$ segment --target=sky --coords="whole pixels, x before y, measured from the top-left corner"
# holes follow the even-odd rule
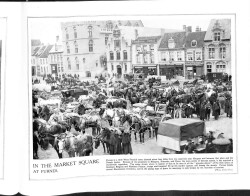
[[[29,27],[29,34],[31,39],[40,39],[42,43],[47,44],[49,43],[52,44],[54,43],[57,35],[61,36],[61,22],[85,21],[96,20],[141,20],[145,27],[160,28],[182,30],[183,26],[184,25],[188,26],[192,26],[192,30],[195,31],[196,26],[200,27],[202,31],[206,31],[207,28],[211,19],[228,18],[227,16],[219,15],[162,15],[160,16],[137,16],[107,17],[79,17],[57,18],[35,18],[29,19],[28,23]]]

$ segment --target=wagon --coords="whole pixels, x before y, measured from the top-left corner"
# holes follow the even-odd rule
[[[182,152],[181,151],[181,147],[187,144],[187,140],[191,138],[192,139],[196,138],[200,136],[204,136],[206,134],[205,129],[205,123],[202,121],[194,119],[181,118],[179,119],[171,119],[166,121],[160,122],[158,132],[158,136],[157,143],[158,145],[163,147],[165,153],[169,153],[173,154]]]

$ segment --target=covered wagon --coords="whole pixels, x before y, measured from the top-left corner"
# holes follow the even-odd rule
[[[181,118],[179,119],[172,119],[165,121],[164,121],[159,124],[158,135],[157,143],[158,145],[163,147],[166,152],[166,153],[170,153],[172,154],[181,152],[181,146],[187,144],[187,140],[196,138],[200,136],[204,136],[205,134],[205,123],[202,121],[194,119],[185,118]]]

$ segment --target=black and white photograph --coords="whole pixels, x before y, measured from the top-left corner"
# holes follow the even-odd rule
[[[89,156],[118,155],[159,155],[170,156],[170,154],[192,154],[235,153],[234,145],[236,130],[232,128],[235,117],[235,95],[233,85],[235,78],[232,44],[232,22],[231,17],[219,15],[173,15],[151,16],[77,17],[59,18],[28,18],[29,60],[31,113],[32,117],[32,139],[31,146],[33,159],[43,160],[52,159],[60,159]]]

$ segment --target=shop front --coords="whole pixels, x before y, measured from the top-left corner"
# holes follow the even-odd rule
[[[134,69],[134,73],[142,73],[146,76],[151,75],[157,75],[157,67],[155,66],[135,66]]]
[[[176,76],[182,76],[184,75],[183,68],[183,64],[179,65],[159,65],[160,75],[161,76],[166,76],[167,80],[168,79],[176,78]]]
[[[189,79],[195,79],[200,77],[204,74],[203,65],[202,63],[198,62],[186,62],[186,78]]]

